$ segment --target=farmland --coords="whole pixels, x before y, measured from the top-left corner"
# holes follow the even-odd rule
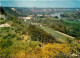
[[[57,41],[62,42],[66,42],[68,40],[66,39],[72,40],[76,39],[73,37],[60,32],[56,31],[53,29],[42,26],[41,28],[45,31],[49,33],[56,38]]]

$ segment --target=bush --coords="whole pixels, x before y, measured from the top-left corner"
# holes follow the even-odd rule
[[[13,34],[9,34],[11,33],[7,34],[6,36],[3,36],[3,39],[11,39],[15,37],[17,35]]]
[[[3,40],[0,42],[0,46],[3,48],[4,48],[8,47],[12,45],[12,41],[8,39],[7,40]]]
[[[18,36],[15,38],[18,40],[22,40],[25,39]]]
[[[42,47],[42,56],[45,58],[53,58],[58,55],[60,54],[58,53],[64,54],[62,55],[70,53],[71,49],[70,51],[70,46],[67,44],[63,44],[55,43],[51,44],[49,43],[45,45]]]
[[[27,28],[29,29],[29,33],[31,36],[32,40],[37,41],[39,41],[45,43],[53,43],[55,39],[55,38],[51,36],[52,35],[48,33],[43,30],[38,28],[33,25],[31,25]]]

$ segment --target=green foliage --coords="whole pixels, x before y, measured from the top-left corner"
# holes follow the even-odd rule
[[[41,29],[38,28],[33,25],[31,25],[28,27],[29,31],[29,32],[31,36],[32,40],[39,41],[45,43],[50,43],[54,42],[55,38],[50,35],[52,34],[47,33]]]
[[[40,22],[43,26],[48,26],[46,27],[52,28],[58,31],[65,33],[74,37],[79,37],[80,35],[80,22],[79,21],[75,21],[65,20],[59,20],[55,19],[57,20],[52,19],[48,20],[49,19],[45,19]],[[34,22],[37,23],[39,22]],[[32,22],[33,22],[33,21],[32,20]]]
[[[0,41],[0,45],[3,49],[4,48],[8,47],[12,45],[12,41],[8,39],[4,40],[2,40]]]
[[[0,13],[3,14],[4,14],[5,11],[4,11],[3,7],[0,6]]]
[[[18,40],[22,40],[24,39],[19,36],[17,36],[16,39]]]
[[[68,56],[64,55],[60,55],[56,56],[56,58],[68,58]]]
[[[3,36],[3,39],[11,39],[15,37],[17,35],[13,34],[9,34],[11,33],[7,34],[6,36]]]
[[[5,21],[1,21],[0,19],[0,24],[3,24],[7,22]]]

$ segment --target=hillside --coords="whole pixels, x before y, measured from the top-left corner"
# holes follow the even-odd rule
[[[42,26],[41,28],[45,31],[49,33],[54,37],[55,37],[58,42],[66,42],[68,40],[74,40],[75,38],[66,34],[62,33],[58,31],[56,31],[52,29]]]
[[[12,7],[3,7],[4,11],[5,11],[5,15],[10,15],[10,14],[14,16],[18,16],[20,15],[16,12],[18,11],[14,11],[10,8]]]
[[[80,28],[79,26],[79,21],[75,21],[78,22],[78,23],[72,22],[74,21],[64,20],[60,20],[57,18],[51,18],[47,16],[44,15],[44,17],[38,17],[34,19],[33,18],[29,20],[23,21],[25,20],[21,20],[17,17],[20,16],[17,12],[21,11],[22,10],[17,11],[17,8],[13,9],[15,8],[10,9],[12,8],[3,7],[4,13],[3,15],[7,17],[7,18],[3,19],[5,18],[0,18],[0,27],[1,25],[0,30],[0,57],[3,58],[79,58],[80,56],[80,42],[79,33],[80,35],[79,30],[80,32],[79,28]],[[73,36],[74,36],[74,37],[70,37]],[[26,11],[28,11],[27,9]],[[73,38],[75,37],[75,39]]]

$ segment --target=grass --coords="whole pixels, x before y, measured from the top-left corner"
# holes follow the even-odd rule
[[[76,23],[80,23],[80,21],[74,21],[76,20],[72,21],[68,20],[62,20],[65,22],[76,24]]]
[[[60,33],[57,32],[53,29],[42,26],[41,25],[41,29],[42,29],[48,33],[49,33],[54,37],[55,37],[56,40],[60,42],[66,42],[67,39],[74,40],[74,38],[69,37]]]

